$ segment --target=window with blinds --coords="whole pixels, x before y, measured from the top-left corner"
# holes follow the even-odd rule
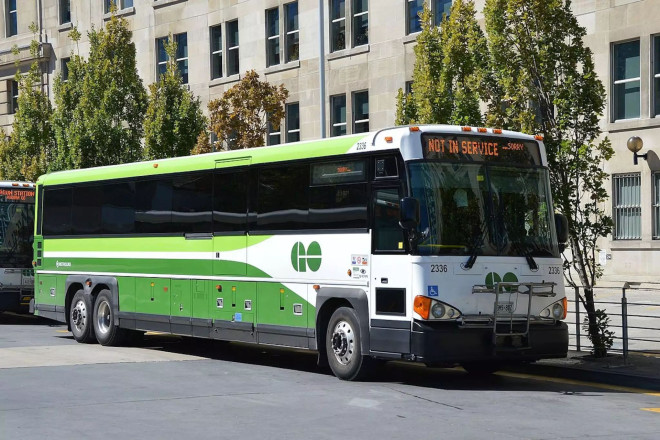
[[[630,173],[628,174],[616,174],[612,176],[613,182],[613,203],[614,231],[614,239],[621,240],[641,239],[641,177],[640,173]]]

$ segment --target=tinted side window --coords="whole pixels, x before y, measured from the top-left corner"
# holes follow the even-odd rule
[[[400,196],[398,189],[393,188],[391,189],[384,189],[375,191],[373,201],[373,215],[374,219],[373,232],[373,237],[374,249],[378,251],[404,251],[404,236],[402,228],[399,226],[400,210],[399,204]]]
[[[304,229],[308,227],[308,205],[310,176],[309,175],[309,165],[286,165],[276,168],[259,170],[257,197],[257,222],[256,229],[261,230],[291,230]]]
[[[102,227],[102,234],[130,234],[135,232],[135,182],[125,182],[121,183],[103,185]]]
[[[310,216],[310,224],[311,228],[326,229],[361,228],[368,228],[367,217],[368,194],[366,182],[356,184],[348,184],[311,187]]]
[[[43,235],[67,235],[71,234],[71,218],[72,188],[60,189],[53,189],[47,188],[44,190],[43,207]]]
[[[211,227],[212,185],[212,177],[211,173],[197,173],[176,177],[173,181],[172,210],[172,227],[171,232],[195,232],[200,233],[212,231]]]
[[[72,235],[83,235],[100,234],[102,225],[101,218],[101,210],[103,198],[103,193],[100,185],[87,185],[89,186],[73,187],[73,193],[72,216]]]
[[[146,180],[136,182],[135,232],[140,233],[166,233],[171,232],[172,204],[172,181],[169,179],[161,179],[157,180]]]
[[[241,232],[246,230],[247,210],[247,190],[248,186],[247,175],[247,171],[217,173],[214,175],[213,228],[213,232]]]

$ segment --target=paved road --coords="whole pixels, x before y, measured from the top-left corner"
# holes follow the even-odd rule
[[[211,439],[407,439],[555,439],[559,438],[660,439],[660,394],[603,385],[505,373],[479,380],[458,369],[434,369],[408,364],[387,364],[372,381],[357,383],[343,382],[316,368],[314,354],[234,344],[192,343],[172,336],[149,335],[139,346],[114,348],[76,344],[64,327],[40,319],[0,314],[0,439]]]

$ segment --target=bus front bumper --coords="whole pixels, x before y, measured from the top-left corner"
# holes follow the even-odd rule
[[[559,358],[567,356],[568,346],[568,328],[565,322],[558,322],[554,324],[531,324],[528,337],[508,336],[499,336],[495,337],[492,326],[477,328],[473,327],[462,327],[452,323],[439,323],[414,321],[411,339],[411,351],[415,359],[422,362],[437,364],[450,364],[480,361],[503,362],[533,361],[548,358]]]

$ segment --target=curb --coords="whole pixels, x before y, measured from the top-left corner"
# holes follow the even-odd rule
[[[547,365],[539,364],[529,364],[531,365],[513,366],[509,366],[503,370],[519,373],[523,373],[591,382],[600,383],[617,386],[633,388],[638,388],[641,390],[660,391],[660,378],[622,372],[613,370],[605,371],[575,367]]]

